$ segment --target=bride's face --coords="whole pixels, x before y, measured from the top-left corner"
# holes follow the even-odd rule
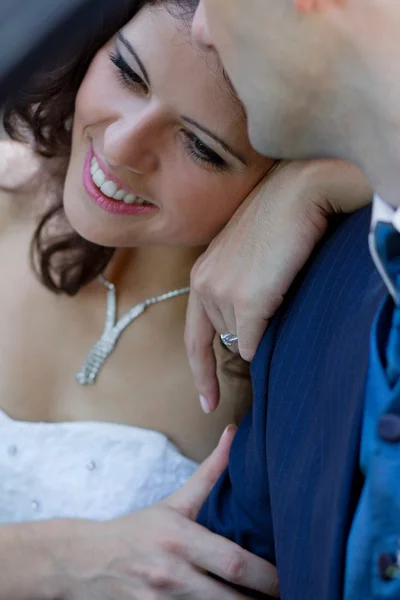
[[[146,8],[95,56],[76,98],[72,151],[64,191],[64,205],[69,222],[82,236],[98,244],[121,247],[152,245],[194,246],[207,244],[227,222],[244,199],[273,163],[257,154],[250,145],[246,132],[246,120],[241,107],[227,84],[216,58],[203,55],[191,45],[188,28],[164,8]]]

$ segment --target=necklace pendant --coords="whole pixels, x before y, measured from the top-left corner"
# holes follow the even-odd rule
[[[114,350],[118,336],[117,337],[113,331],[106,331],[89,352],[85,362],[80,371],[77,373],[76,378],[77,382],[82,385],[91,385],[95,383],[98,374],[107,358]]]
[[[89,352],[84,364],[76,376],[76,380],[81,386],[92,385],[95,383],[97,376],[110,354],[113,352],[118,340],[122,333],[130,323],[143,313],[146,308],[146,303],[141,303],[131,308],[120,320],[115,323],[115,294],[109,292],[105,327],[101,338],[97,341]]]
[[[149,298],[133,307],[117,321],[116,317],[117,309],[117,302],[115,286],[100,275],[99,280],[107,289],[107,304],[104,330],[100,338],[94,345],[88,354],[84,364],[76,376],[77,382],[83,386],[94,384],[98,374],[109,356],[113,351],[122,332],[151,305],[185,294],[189,293],[189,287],[174,290],[155,297]]]

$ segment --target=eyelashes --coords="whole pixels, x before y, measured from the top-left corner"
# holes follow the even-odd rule
[[[111,61],[116,68],[117,73],[118,77],[123,84],[129,88],[133,88],[137,89],[138,85],[140,87],[147,93],[148,89],[147,85],[143,79],[133,70],[119,53],[110,52],[109,57]]]
[[[191,158],[199,163],[202,167],[221,172],[230,170],[228,163],[220,156],[210,148],[197,136],[191,132],[186,130],[182,130],[182,139],[184,148],[186,152]],[[109,52],[109,58],[115,68],[117,76],[122,85],[131,90],[147,95],[149,91],[147,84],[130,66],[125,60],[119,52]]]
[[[186,150],[190,156],[204,165],[212,166],[219,171],[229,171],[228,164],[216,153],[205,144],[194,134],[187,131],[182,131],[183,135],[183,143]]]

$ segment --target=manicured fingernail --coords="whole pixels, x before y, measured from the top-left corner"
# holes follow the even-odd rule
[[[226,427],[220,439],[220,441],[227,435],[232,433],[236,434],[237,430],[237,426],[232,424]]]
[[[229,424],[225,429],[223,433],[223,436],[229,433],[236,433],[237,429],[237,426],[233,424]]]
[[[206,414],[210,414],[211,412],[211,407],[209,402],[204,396],[200,395],[200,403],[203,410]]]

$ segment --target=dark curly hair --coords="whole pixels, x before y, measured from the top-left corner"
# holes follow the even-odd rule
[[[145,5],[164,5],[177,17],[189,24],[200,0],[126,0],[124,8],[112,23],[99,21],[99,26],[95,36],[91,36],[80,49],[75,49],[73,56],[63,57],[55,67],[46,69],[34,75],[24,88],[5,104],[3,117],[4,129],[12,139],[31,144],[35,152],[45,159],[56,159],[67,165],[71,150],[72,127],[75,99],[88,68],[96,53]],[[58,188],[56,201],[44,214],[37,226],[31,244],[31,262],[35,272],[43,284],[54,293],[63,293],[72,296],[102,273],[114,254],[115,249],[94,244],[84,239],[69,225],[64,212],[62,196],[63,179]]]

